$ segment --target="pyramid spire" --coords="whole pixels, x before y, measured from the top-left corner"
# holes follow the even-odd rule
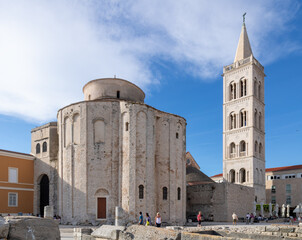
[[[245,27],[245,22],[244,20],[242,27],[241,33],[240,35],[238,44],[235,57],[234,62],[236,62],[240,60],[244,59],[251,56],[252,54],[252,52],[249,40],[247,33],[246,26]]]

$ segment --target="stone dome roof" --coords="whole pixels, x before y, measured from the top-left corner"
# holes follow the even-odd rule
[[[186,169],[186,182],[189,183],[197,182],[204,183],[213,183],[214,181],[205,174],[199,170],[194,167],[190,166],[187,166]]]
[[[124,100],[137,102],[144,103],[145,94],[139,87],[132,83],[126,80],[117,78],[103,78],[99,79],[93,80],[87,83],[83,88],[84,97],[85,101],[95,100],[100,99],[112,98]]]

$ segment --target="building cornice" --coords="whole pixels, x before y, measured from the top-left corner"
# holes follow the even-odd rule
[[[86,104],[93,102],[125,102],[127,103],[140,105],[145,106],[148,108],[150,108],[160,113],[166,114],[183,119],[185,124],[187,124],[186,121],[187,120],[183,117],[172,113],[170,113],[163,111],[157,109],[147,104],[139,102],[135,102],[121,99],[111,98],[105,98],[107,99],[102,99],[90,100],[82,101],[70,104],[58,110],[57,114],[57,118],[59,113],[59,112],[65,109],[66,108],[79,104],[85,103]]]
[[[247,101],[250,99],[248,98],[253,98],[257,99],[258,102],[265,107],[265,104],[256,97],[253,95],[249,95],[247,96],[241,97],[234,99],[231,100],[223,103],[223,106],[228,106],[240,103],[241,102]]]
[[[0,156],[5,156],[15,158],[27,160],[33,160],[36,158],[33,155],[24,153],[16,152],[5,150],[0,149]]]

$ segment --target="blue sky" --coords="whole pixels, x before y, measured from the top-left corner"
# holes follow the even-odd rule
[[[300,149],[302,145],[302,80],[301,76],[302,64],[302,11],[300,1],[238,1],[192,1],[116,1],[11,1],[0,1],[0,30],[2,34],[0,41],[0,79],[1,83],[0,96],[0,148],[15,151],[30,153],[30,129],[50,121],[55,121],[57,110],[70,103],[83,100],[82,86],[91,79],[116,76],[134,82],[146,92],[146,103],[161,110],[180,115],[187,119],[187,151],[191,152],[203,171],[210,176],[222,172],[222,67],[233,62],[242,24],[242,13],[247,12],[246,25],[254,56],[265,66],[266,142],[266,167],[302,164]]]

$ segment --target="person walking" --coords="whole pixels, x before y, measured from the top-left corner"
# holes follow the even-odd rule
[[[198,216],[197,214],[198,225],[196,226],[201,227],[201,223],[202,217],[201,211],[200,210]]]
[[[235,213],[235,211],[232,215],[233,223],[233,225],[236,225],[238,220],[238,217]]]
[[[159,213],[159,211],[156,215],[155,219],[156,227],[161,227],[161,217]]]
[[[143,216],[142,212],[138,213],[140,214],[139,219],[138,225],[139,223],[139,225],[143,225],[144,221],[143,223]]]
[[[146,221],[145,225],[148,226],[152,225],[151,224],[151,219],[148,213],[146,213]]]

